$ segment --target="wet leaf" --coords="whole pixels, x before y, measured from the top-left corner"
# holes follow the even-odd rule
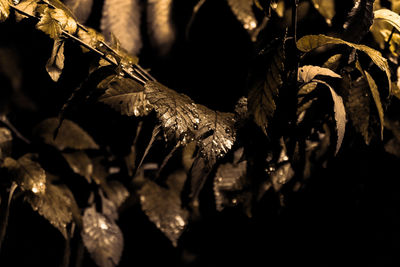
[[[17,160],[8,157],[4,159],[3,165],[8,171],[12,179],[16,181],[23,191],[29,191],[35,194],[42,195],[46,192],[46,174],[44,170],[40,165],[40,164],[34,161],[35,155],[31,154],[26,154]]]
[[[54,40],[54,41],[52,53],[50,58],[47,62],[46,67],[46,69],[53,81],[57,82],[61,74],[64,67],[64,41],[60,39],[59,39]]]
[[[219,166],[215,175],[213,187],[214,189],[214,194],[216,203],[216,207],[218,211],[222,211],[226,207],[230,207],[235,206],[240,202],[240,192],[244,189],[246,181],[245,182],[246,177],[247,161],[243,161],[235,165],[231,163],[222,164]]]
[[[91,12],[93,4],[93,0],[65,0],[64,3],[72,12],[77,18],[79,22],[84,23],[85,23],[89,16]]]
[[[172,8],[173,0],[147,0],[147,20],[148,30],[152,41],[155,46],[159,49],[162,54],[164,54],[169,51],[175,39],[175,29],[171,19],[172,12]]]
[[[103,215],[97,212],[94,205],[85,209],[83,217],[83,229],[81,233],[82,239],[84,244],[91,256],[98,266],[103,267],[112,267],[118,265],[123,251],[123,236],[121,231],[114,221]]]
[[[257,20],[254,14],[253,9],[253,0],[227,0],[228,3],[233,13],[236,17],[238,20],[248,32],[251,36],[253,31],[257,28]]]
[[[36,27],[38,29],[49,35],[51,38],[55,40],[59,38],[63,30],[64,30],[72,34],[76,33],[77,27],[76,21],[73,18],[68,16],[63,10],[59,8],[55,9],[48,7],[46,7],[43,12],[39,21]]]
[[[159,83],[151,81],[148,81],[145,86],[145,91],[146,99],[153,105],[158,117],[162,124],[164,132],[169,139],[175,138],[185,144],[190,141],[189,138],[199,127],[200,120],[196,104],[187,96],[176,92]]]
[[[346,45],[361,51],[365,53],[369,56],[376,66],[386,73],[387,79],[388,80],[389,94],[391,91],[391,83],[390,76],[391,78],[390,69],[387,60],[382,56],[380,52],[369,47],[364,45],[360,45],[348,42],[341,39],[327,36],[323,35],[306,35],[297,41],[297,48],[303,52],[308,52],[318,47],[330,44],[338,44]]]
[[[106,89],[106,91],[98,100],[110,106],[114,109],[119,112],[123,115],[132,116],[143,116],[147,115],[152,109],[151,105],[146,99],[143,86],[133,80],[129,78],[125,78],[117,75],[118,76],[111,76],[105,79],[98,87],[101,88]]]
[[[45,193],[41,195],[27,195],[26,200],[31,204],[32,208],[45,218],[55,227],[59,230],[66,239],[68,238],[68,235],[66,227],[73,220],[72,211],[73,209],[77,209],[76,203],[70,190],[65,186],[58,185],[54,185],[50,183],[47,183]]]
[[[336,78],[340,78],[342,77],[338,74],[327,68],[320,67],[318,66],[307,65],[299,68],[298,77],[298,81],[303,83],[307,83],[314,79],[318,75],[331,77]]]
[[[40,137],[44,143],[48,144],[53,146],[60,150],[63,150],[67,148],[79,150],[90,149],[99,149],[99,147],[88,133],[75,123],[69,120],[65,119],[62,124],[59,130],[57,137],[54,140],[54,132],[57,128],[59,124],[59,120],[56,118],[48,118],[40,123],[36,126],[34,131],[36,135]]]
[[[0,22],[1,22],[5,21],[8,17],[10,13],[10,2],[7,0],[0,0]]]
[[[106,41],[112,43],[112,38],[110,33],[114,34],[117,39],[121,42],[121,46],[131,54],[134,55],[138,54],[142,46],[141,40],[140,29],[141,14],[138,0],[105,0],[104,2],[101,23],[101,29],[106,38]]]
[[[335,1],[333,0],[312,0],[314,6],[318,11],[325,19],[328,25],[330,25],[332,24],[332,20],[335,15]]]
[[[259,81],[255,81],[253,86],[250,89],[248,97],[248,107],[250,114],[254,115],[254,120],[257,125],[261,127],[265,134],[267,134],[267,128],[270,120],[272,119],[276,109],[275,101],[278,96],[280,87],[283,85],[282,73],[284,69],[284,59],[283,48],[282,46],[272,55],[271,56],[271,60],[267,66],[270,66],[266,69],[266,73]]]
[[[151,181],[147,181],[139,191],[142,208],[151,221],[168,237],[174,246],[177,246],[177,242],[187,224],[188,216],[189,215],[187,211],[181,208],[180,192],[175,192],[174,190],[163,188]]]
[[[0,127],[0,160],[10,156],[11,155],[12,145],[12,136],[11,132],[8,128],[2,127]]]
[[[343,35],[343,39],[344,39],[350,42],[359,43],[364,36],[368,33],[370,28],[373,23],[374,15],[373,9],[373,5],[375,0],[357,0],[355,4],[348,16],[347,20],[344,25],[345,29]]]
[[[62,155],[74,173],[80,175],[86,179],[88,183],[91,183],[91,177],[93,173],[93,165],[91,160],[84,151],[77,151],[75,152],[66,152],[62,153]]]

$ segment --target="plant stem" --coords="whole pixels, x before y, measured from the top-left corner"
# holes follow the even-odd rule
[[[387,41],[385,42],[384,51],[388,51],[390,46],[390,42],[396,29],[394,28],[396,27],[393,27],[391,32],[389,36]]]
[[[2,207],[0,216],[1,214],[0,226],[1,224],[0,233],[0,252],[1,250],[2,244],[4,239],[8,223],[9,213],[10,206],[12,198],[16,188],[17,188],[17,184],[14,182],[13,182],[10,188],[10,191],[8,196],[8,200],[4,199],[2,199],[1,207]]]

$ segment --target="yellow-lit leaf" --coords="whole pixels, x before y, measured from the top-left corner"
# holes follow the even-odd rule
[[[103,40],[104,41],[105,41],[104,36],[93,29],[89,27],[86,27],[87,31],[86,31],[82,29],[78,29],[77,35],[83,42],[89,45],[94,48],[97,48]],[[88,52],[91,51],[83,46],[82,47],[81,45],[83,52]]]
[[[10,2],[7,0],[0,0],[0,22],[5,21],[8,17],[10,13]]]
[[[325,19],[328,25],[331,25],[333,17],[335,16],[335,1],[333,0],[312,0],[314,6],[318,11]]]
[[[248,31],[250,35],[257,27],[257,21],[254,14],[253,9],[253,0],[227,0],[230,7],[232,11],[236,17],[242,24],[244,28]]]
[[[16,7],[20,10],[30,15],[34,16],[36,8],[37,8],[38,2],[37,0],[25,0],[27,1],[22,1],[17,4]],[[19,13],[20,12],[15,12],[16,20],[19,21],[25,18],[29,18],[23,14]]]
[[[298,77],[298,81],[302,83],[307,83],[314,79],[318,75],[322,76],[326,76],[336,78],[340,78],[342,77],[338,74],[327,68],[316,66],[308,65],[306,65],[299,68]]]
[[[47,62],[46,67],[46,69],[53,81],[57,82],[61,74],[64,67],[64,58],[65,60],[64,53],[64,40],[58,39],[54,40],[54,41],[52,53],[50,58]]]
[[[273,3],[271,3],[271,8],[276,12],[278,16],[282,18],[284,16],[285,10],[285,2],[284,0],[281,0],[277,1]]]
[[[73,18],[68,16],[62,9],[55,9],[47,7],[44,10],[41,16],[40,20],[36,26],[40,30],[49,35],[51,38],[56,39],[60,37],[62,30],[64,30],[72,34],[76,33],[77,27],[76,21]]]

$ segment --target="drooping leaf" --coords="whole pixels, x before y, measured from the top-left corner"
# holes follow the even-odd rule
[[[177,242],[187,224],[188,216],[189,215],[187,211],[181,208],[181,202],[179,194],[181,192],[175,192],[174,190],[163,188],[151,181],[147,181],[139,191],[142,208],[151,221],[168,237],[174,246],[177,246]]]
[[[40,137],[45,144],[51,145],[61,150],[68,148],[79,150],[90,149],[99,149],[99,147],[88,133],[75,123],[69,120],[64,120],[59,130],[57,137],[54,140],[54,131],[58,128],[59,120],[56,118],[48,118],[40,123],[36,126],[34,131],[36,135]]]
[[[147,0],[147,21],[149,33],[152,41],[155,46],[159,49],[162,54],[164,54],[169,51],[175,39],[175,29],[172,20],[171,16],[172,12],[172,0]]]
[[[4,159],[3,165],[8,171],[12,179],[20,186],[23,191],[29,191],[35,193],[33,194],[41,195],[45,194],[46,190],[46,174],[44,170],[40,165],[40,164],[34,161],[35,155],[31,154],[26,154],[17,160],[8,157]]]
[[[0,22],[1,22],[5,21],[8,17],[10,13],[10,2],[7,0],[0,0]]]
[[[332,97],[334,105],[334,115],[336,123],[337,139],[335,154],[337,154],[341,146],[344,137],[347,119],[346,118],[346,113],[342,97],[337,94],[333,89],[332,87],[328,86],[330,90]]]
[[[326,76],[336,78],[340,78],[342,77],[338,74],[327,68],[320,67],[318,66],[306,65],[299,68],[298,77],[298,81],[302,83],[307,83],[314,79],[318,75],[322,76]]]
[[[257,20],[253,11],[253,0],[227,0],[228,3],[233,13],[236,17],[239,22],[243,25],[244,29],[246,29],[251,36],[253,32],[257,27]]]
[[[88,182],[89,183],[91,183],[91,177],[93,173],[93,165],[91,160],[84,151],[76,151],[74,152],[66,152],[62,153],[62,155],[74,173],[78,174],[85,178]]]
[[[42,31],[47,34],[53,39],[55,40],[59,38],[63,30],[72,34],[76,32],[77,28],[77,24],[75,20],[71,17],[66,14],[63,10],[59,8],[55,9],[48,7],[46,7],[43,12],[39,21],[36,26],[36,28]]]
[[[243,161],[235,165],[231,163],[221,164],[218,168],[214,180],[213,184],[216,207],[218,211],[222,211],[225,207],[229,207],[236,206],[241,200],[240,191],[244,190],[246,175],[246,171],[247,161]]]
[[[327,36],[323,35],[306,35],[297,41],[297,45],[298,49],[304,52],[308,52],[318,47],[323,46],[329,44],[338,44],[346,45],[361,51],[367,54],[378,68],[385,72],[388,80],[389,94],[391,91],[391,83],[390,76],[391,78],[390,69],[387,60],[382,56],[380,52],[369,47],[364,45],[360,45],[348,42],[341,39]]]
[[[64,2],[67,7],[72,11],[77,18],[79,22],[84,23],[85,23],[89,16],[91,12],[93,3],[93,0],[65,0]]]
[[[47,62],[46,67],[46,69],[53,81],[57,82],[61,74],[64,67],[64,40],[58,39],[54,40],[54,41],[52,53],[50,58]]]
[[[118,208],[125,202],[125,201],[129,196],[130,194],[127,188],[121,183],[117,181],[111,181],[106,184],[107,185],[101,184],[102,187],[106,193],[108,198],[109,199],[113,202],[117,209]]]
[[[81,233],[82,239],[84,244],[91,256],[98,266],[103,267],[113,267],[118,265],[122,254],[123,246],[123,236],[121,231],[114,221],[103,215],[97,212],[94,205],[85,209],[83,217],[83,229]]]
[[[325,19],[328,25],[330,25],[332,24],[332,20],[335,15],[335,1],[333,0],[312,0],[314,6],[318,11]]]
[[[181,141],[183,145],[190,141],[189,139],[199,127],[200,120],[196,104],[187,96],[176,92],[159,83],[151,81],[148,81],[145,85],[145,92],[146,98],[154,108],[160,121],[161,121],[163,128],[167,138],[174,138]]]
[[[75,207],[76,210],[76,203],[71,192],[66,186],[54,185],[50,183],[47,183],[45,193],[41,195],[30,195],[25,198],[31,204],[32,208],[45,218],[55,227],[59,230],[66,239],[68,238],[66,226],[73,220],[72,211]]]
[[[102,214],[109,218],[109,219],[113,221],[117,220],[119,216],[118,214],[117,207],[114,202],[105,197],[102,191],[100,190],[99,189],[100,193],[101,200],[102,206]]]
[[[349,15],[347,20],[344,25],[345,29],[343,35],[343,39],[350,42],[359,43],[366,33],[368,33],[370,28],[373,23],[374,15],[373,9],[373,5],[375,0],[358,0],[355,4]]]
[[[374,19],[380,21],[378,20],[382,20],[388,23],[394,27],[395,27],[397,31],[400,31],[400,15],[388,9],[380,9],[375,11],[374,12]]]
[[[117,75],[115,76],[111,76],[105,79],[98,87],[101,88],[106,89],[105,93],[99,98],[99,101],[111,106],[111,107],[119,112],[123,115],[132,116],[144,116],[148,114],[152,109],[151,105],[146,99],[143,86],[138,83],[132,79],[122,77]]]
[[[138,0],[104,0],[103,13],[101,21],[101,28],[106,40],[111,43],[112,39],[110,33],[114,34],[121,43],[122,47],[127,50],[130,54],[135,55],[139,52],[142,46],[141,40],[140,29],[141,14]]]
[[[12,137],[11,131],[7,128],[3,127],[0,127],[0,160],[10,156],[11,155],[12,141],[13,138]]]
[[[271,57],[271,60],[267,66],[266,72],[261,80],[255,81],[253,86],[250,89],[248,97],[248,107],[250,114],[254,115],[254,120],[257,125],[261,127],[265,134],[267,134],[267,129],[269,122],[272,118],[275,112],[276,108],[275,101],[279,93],[279,90],[283,83],[282,73],[284,69],[284,56],[283,47],[279,47]]]

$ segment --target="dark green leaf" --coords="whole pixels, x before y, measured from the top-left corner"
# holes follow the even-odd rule
[[[123,236],[121,231],[114,221],[103,215],[97,212],[94,205],[85,209],[83,217],[83,229],[81,233],[82,239],[84,244],[91,256],[98,266],[103,267],[113,267],[119,264],[123,249]]]
[[[61,150],[68,148],[80,150],[89,149],[99,149],[99,147],[88,133],[81,128],[76,124],[69,120],[64,120],[59,130],[57,137],[54,140],[54,131],[58,128],[59,120],[56,118],[49,118],[38,124],[35,128],[35,134],[41,138],[44,143],[51,145]]]

